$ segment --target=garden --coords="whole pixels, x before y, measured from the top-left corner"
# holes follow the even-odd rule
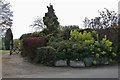
[[[21,55],[24,57],[26,57],[29,61],[34,63],[41,64],[48,66],[68,66],[74,67],[77,66],[81,67],[81,65],[85,67],[89,66],[104,65],[108,64],[106,65],[117,63],[119,62],[120,51],[119,50],[120,45],[119,44],[119,34],[120,30],[119,29],[119,24],[113,24],[107,25],[107,22],[101,26],[99,23],[98,25],[95,21],[92,25],[92,21],[90,22],[88,27],[85,29],[79,29],[79,26],[74,25],[66,26],[60,26],[58,21],[56,20],[58,19],[54,12],[53,5],[50,5],[46,8],[48,8],[48,11],[43,18],[43,23],[41,18],[34,21],[36,22],[32,25],[35,29],[42,28],[42,30],[40,31],[32,32],[34,33],[23,34],[18,41],[19,44],[15,43],[20,46]],[[111,15],[106,14],[109,17],[112,17],[113,13],[106,9],[106,13],[108,13]],[[85,19],[84,23],[88,22],[87,21],[87,19]],[[103,22],[105,22],[104,19],[106,17],[103,17]],[[109,19],[112,23],[112,19],[110,18]],[[105,15],[105,14],[101,14],[101,15]],[[64,63],[62,64],[60,65],[60,63]],[[37,25],[38,27],[35,26]],[[116,40],[117,38],[117,42]]]
[[[50,4],[48,7],[47,5],[48,11],[42,19],[40,18],[36,18],[36,19],[32,25],[31,25],[36,31],[32,33],[28,33],[24,34],[19,38],[21,39],[14,39],[13,41],[13,36],[11,28],[8,28],[6,32],[5,37],[2,37],[3,42],[1,47],[0,45],[0,49],[12,50],[13,53],[20,53],[22,57],[28,58],[27,59],[27,60],[33,63],[46,65],[47,66],[62,66],[81,67],[85,67],[101,65],[117,64],[120,60],[119,61],[120,55],[120,20],[117,16],[117,14],[113,11],[109,11],[109,10],[105,8],[105,11],[98,12],[100,13],[100,17],[96,17],[92,19],[85,18],[83,22],[85,28],[80,30],[79,26],[75,25],[63,26],[58,22],[58,19],[54,12],[53,5]],[[5,25],[9,25],[6,23],[1,23]],[[12,24],[11,22],[10,27]]]

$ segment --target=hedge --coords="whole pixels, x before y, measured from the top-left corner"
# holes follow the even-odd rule
[[[49,46],[45,46],[47,47],[42,47],[37,49],[37,54],[34,61],[37,63],[40,63],[45,65],[52,66],[55,64],[56,58],[56,50],[53,48]]]
[[[27,52],[25,54],[29,59],[30,57],[30,60],[33,60],[34,59],[36,55],[36,51],[38,47],[42,47],[47,45],[47,41],[46,43],[47,39],[44,37],[34,37],[30,38],[27,38],[23,39],[23,47],[24,49],[22,50],[26,50],[22,52]],[[23,54],[24,54],[24,53],[23,53]]]

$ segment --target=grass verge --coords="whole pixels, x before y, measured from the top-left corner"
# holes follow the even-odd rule
[[[0,53],[5,53],[11,51],[9,50],[0,50]]]

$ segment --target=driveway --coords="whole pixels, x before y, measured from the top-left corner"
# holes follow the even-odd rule
[[[2,58],[2,77],[5,78],[118,78],[118,65],[103,66],[97,67],[78,68],[64,67],[49,67],[41,65],[35,64],[34,64],[27,62],[28,61],[24,59],[18,54],[14,54],[10,56],[8,53],[3,53]]]

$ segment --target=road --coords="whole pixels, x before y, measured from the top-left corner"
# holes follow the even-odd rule
[[[2,77],[5,78],[118,78],[118,65],[102,66],[98,67],[94,67],[80,68],[63,67],[49,67],[38,64],[34,64],[27,62],[28,61],[24,59],[18,54],[14,54],[10,56],[8,53],[4,53],[2,57]]]

